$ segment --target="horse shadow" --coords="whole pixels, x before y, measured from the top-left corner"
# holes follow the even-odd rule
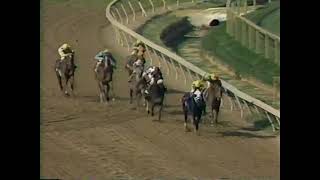
[[[172,110],[170,111],[166,111],[168,114],[173,115],[181,115],[182,116],[183,115],[183,111],[181,110]],[[180,104],[180,106],[181,106],[181,105]]]
[[[217,132],[224,137],[236,137],[253,138],[261,138],[263,139],[274,138],[277,136],[275,135],[261,135],[249,132],[248,132],[237,130],[233,131],[231,131]]]

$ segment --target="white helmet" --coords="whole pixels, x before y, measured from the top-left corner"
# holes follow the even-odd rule
[[[139,66],[143,64],[142,60],[140,59],[138,59],[135,63]]]
[[[157,82],[157,84],[163,84],[163,80],[161,79],[160,78]]]
[[[69,45],[65,43],[65,44],[62,45],[61,48],[64,49],[70,48],[70,45]]]

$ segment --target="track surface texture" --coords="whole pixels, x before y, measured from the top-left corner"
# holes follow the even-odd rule
[[[104,180],[111,179],[176,179],[180,178],[189,179],[193,177],[208,179],[228,178],[233,179],[258,179],[262,177],[266,179],[280,179],[280,172],[279,137],[260,135],[249,129],[252,126],[240,118],[239,110],[230,111],[230,107],[226,105],[221,109],[220,120],[220,125],[216,127],[201,125],[201,135],[197,136],[192,132],[184,133],[183,122],[183,117],[180,105],[180,98],[182,94],[179,90],[179,82],[175,81],[174,75],[164,77],[170,90],[166,98],[166,104],[161,122],[153,121],[157,118],[148,116],[143,107],[136,110],[128,103],[128,93],[127,74],[123,68],[124,58],[128,53],[127,49],[116,44],[113,30],[105,17],[105,6],[94,9],[88,8],[78,1],[69,1],[53,4],[46,0],[42,5],[44,10],[42,16],[43,36],[41,66],[41,119],[40,128],[41,138],[40,161],[42,178],[78,179]],[[98,103],[98,91],[96,82],[93,76],[94,55],[100,50],[107,47],[117,56],[119,64],[115,76],[114,89],[116,93],[116,100],[108,105]],[[76,50],[76,61],[79,66],[76,73],[76,96],[71,98],[64,98],[58,88],[58,85],[53,68],[54,62],[57,57],[57,48],[65,41],[70,43]],[[145,21],[139,18],[136,23],[132,27]],[[166,65],[160,66],[165,71]]]

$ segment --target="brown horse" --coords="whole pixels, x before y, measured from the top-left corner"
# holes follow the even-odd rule
[[[207,81],[209,82],[209,86],[204,90],[204,96],[206,104],[206,106],[209,106],[211,114],[211,125],[213,125],[214,120],[217,125],[218,121],[218,116],[220,108],[221,101],[222,95],[222,88],[219,82],[217,81]]]
[[[131,81],[129,83],[129,90],[130,100],[130,104],[132,104],[133,96],[135,96],[137,101],[137,107],[139,107],[142,96],[147,84],[146,80],[144,79],[142,75],[143,71],[143,66],[133,66],[133,77]]]
[[[69,96],[68,87],[68,82],[70,85],[71,91],[73,95],[74,85],[74,75],[75,71],[74,58],[74,53],[73,53],[69,56],[68,56],[63,60],[57,59],[55,65],[55,70],[59,85],[61,91],[67,96]]]
[[[95,64],[94,69],[95,79],[97,80],[99,91],[100,102],[103,103],[105,102],[106,104],[110,99],[109,95],[110,87],[110,83],[112,80],[113,72],[113,68],[111,64],[111,61],[108,57],[106,61],[107,62],[101,61],[99,61]]]

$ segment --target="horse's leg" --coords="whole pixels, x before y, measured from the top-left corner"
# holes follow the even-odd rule
[[[195,113],[193,113],[192,120],[193,118],[194,132],[197,133],[198,129],[198,124],[197,119]]]
[[[150,114],[149,106],[149,102],[147,100],[146,103],[146,109],[148,114]]]
[[[137,109],[140,105],[140,99],[141,97],[139,92],[138,94],[137,90],[135,94],[136,96],[136,101]]]
[[[220,108],[220,104],[215,110],[216,114],[215,121],[217,125],[218,123],[218,117]]]
[[[104,98],[103,93],[104,95],[103,91],[103,87],[101,83],[99,81],[98,83],[99,95],[100,99],[100,103],[103,103],[104,102]]]
[[[158,111],[159,115],[158,119],[160,122],[161,118],[161,115],[164,104],[162,103],[160,104],[159,113]]]
[[[110,99],[109,94],[110,88],[109,81],[106,85],[106,86],[105,94],[106,98],[107,103]]]
[[[143,98],[143,106],[146,106],[146,102],[147,103],[145,98]]]
[[[155,103],[152,103],[151,112],[151,116],[154,116],[154,111]]]
[[[133,94],[133,89],[132,91],[131,87],[129,91],[130,97],[129,103],[132,104]]]
[[[188,126],[187,125],[188,121],[187,123],[188,116],[188,112],[185,108],[183,111],[184,111],[184,118],[185,122],[184,123],[185,130],[187,133],[188,130]]]
[[[210,121],[211,126],[213,126],[215,117],[216,116],[215,112],[214,107],[211,106],[211,123]]]
[[[63,91],[65,96],[69,96],[68,89],[67,91],[68,85],[68,81],[67,77],[63,77],[65,78],[62,78],[63,82]]]
[[[57,77],[60,90],[63,91],[62,81],[61,77],[57,71],[56,73]]]
[[[68,84],[70,84],[70,89],[72,97],[74,95],[73,90],[73,84],[74,80],[73,76],[69,76],[71,77],[68,77],[66,82],[67,86],[66,85],[67,89],[69,87]]]
[[[74,75],[73,75],[70,80],[70,85],[72,93],[73,95],[74,93],[74,86],[75,80]]]
[[[199,128],[199,123],[201,119],[201,113],[202,113],[201,111],[199,115],[195,117],[195,120],[196,132],[197,135],[200,135]]]

